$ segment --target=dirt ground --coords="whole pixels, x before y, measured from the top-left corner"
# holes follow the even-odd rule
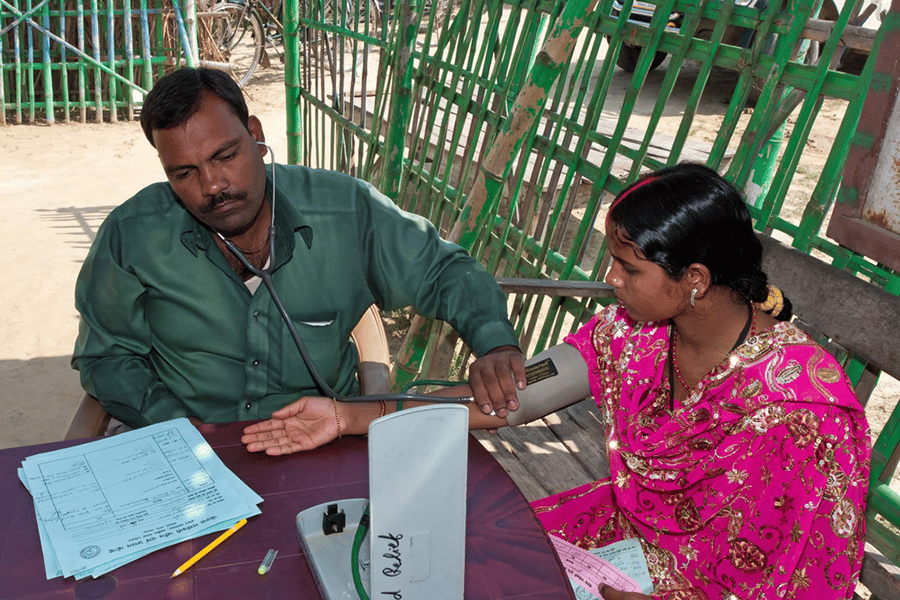
[[[76,275],[96,231],[108,211],[144,186],[163,178],[155,153],[135,121],[115,124],[77,124],[0,126],[0,169],[4,175],[0,185],[0,203],[4,212],[0,233],[8,248],[7,279],[0,292],[0,309],[7,315],[0,343],[0,447],[10,447],[62,439],[82,394],[76,372],[68,365],[77,329],[77,314],[72,303]],[[284,88],[279,76],[257,78],[248,88],[250,112],[259,116],[278,160],[286,159]],[[827,106],[816,125],[790,199],[802,208],[820,164],[824,161],[840,121],[841,105]],[[711,88],[694,130],[713,138],[729,97],[726,81],[720,89]],[[900,385],[894,380],[882,382],[867,410],[874,430],[879,431],[900,395]]]

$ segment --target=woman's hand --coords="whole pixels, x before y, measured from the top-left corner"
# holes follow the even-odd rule
[[[503,346],[492,350],[472,363],[469,368],[469,383],[476,403],[485,415],[494,411],[498,417],[505,418],[510,410],[515,410],[519,407],[516,389],[524,389],[526,380],[523,354],[519,349],[512,346]]]
[[[296,401],[274,412],[271,419],[250,425],[245,428],[241,440],[250,452],[264,451],[269,455],[276,456],[313,449],[335,440],[339,436],[337,415],[338,405],[331,398],[317,397],[302,397]],[[342,417],[342,422],[346,424],[346,419]]]
[[[653,600],[650,596],[635,592],[626,592],[617,590],[607,585],[603,584],[599,586],[600,597],[606,600]]]

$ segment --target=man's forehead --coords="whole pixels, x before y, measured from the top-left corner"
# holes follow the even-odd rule
[[[250,134],[232,112],[230,120],[217,111],[206,111],[200,110],[185,122],[177,126],[164,129],[156,129],[152,132],[157,153],[161,160],[175,159],[179,156],[185,155],[209,158],[219,152],[240,142],[243,136]]]
[[[217,134],[221,135],[228,131],[238,131],[246,129],[232,106],[224,100],[207,92],[203,92],[200,96],[194,111],[182,122],[174,126],[163,128],[154,128],[151,133],[155,141],[162,135],[167,138],[177,135],[183,132],[193,136],[200,136]]]

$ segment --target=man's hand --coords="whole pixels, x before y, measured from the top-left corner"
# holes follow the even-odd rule
[[[505,418],[510,410],[518,409],[517,389],[524,389],[526,384],[524,358],[520,350],[512,346],[502,346],[492,350],[472,363],[469,370],[469,383],[476,403],[486,415],[494,411],[500,418]]]
[[[244,430],[241,440],[250,452],[264,451],[269,455],[276,456],[314,449],[338,438],[338,425],[335,411],[338,405],[331,399],[320,397],[303,397],[292,403],[274,412],[270,420],[249,425]]]
[[[617,590],[607,585],[604,584],[599,586],[600,597],[606,600],[652,600],[652,597],[636,592],[626,592]]]

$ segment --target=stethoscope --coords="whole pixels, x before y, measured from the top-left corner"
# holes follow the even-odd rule
[[[274,270],[275,244],[275,161],[273,149],[262,141],[256,143],[266,148],[270,155],[270,164],[272,176],[272,191],[270,200],[271,210],[271,221],[268,234],[269,238],[269,258],[265,267],[261,269],[253,266],[236,245],[219,232],[214,230],[229,250],[252,275],[259,277],[267,289],[297,348],[317,388],[324,396],[343,402],[422,400],[437,403],[468,403],[474,401],[472,396],[454,397],[429,396],[412,394],[389,394],[346,397],[338,394],[320,375],[306,349],[280,297],[276,291],[271,276]]]

